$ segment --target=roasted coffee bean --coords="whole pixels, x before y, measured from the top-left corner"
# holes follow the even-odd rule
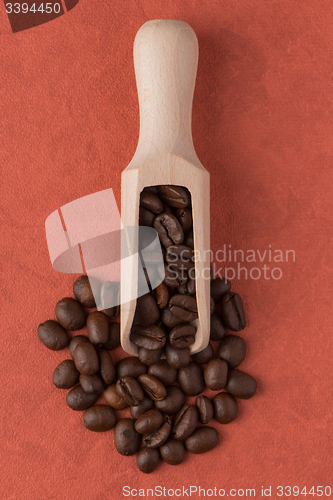
[[[190,229],[184,236],[184,243],[185,245],[191,247],[189,248],[194,248],[194,244],[193,229]]]
[[[67,405],[72,409],[76,411],[81,411],[85,410],[93,405],[97,400],[99,396],[98,394],[89,394],[84,391],[81,385],[77,385],[70,390],[67,394],[66,399]]]
[[[214,427],[207,426],[197,428],[186,440],[185,445],[186,449],[190,452],[194,454],[199,454],[207,452],[213,449],[217,445],[219,441],[219,437],[218,433]]]
[[[182,324],[177,326],[172,329],[169,335],[169,341],[172,346],[176,348],[181,349],[186,347],[190,347],[195,341],[195,335],[196,329],[192,325],[186,324]]]
[[[164,399],[167,393],[167,391],[165,387],[162,383],[158,378],[152,375],[144,374],[138,377],[138,381],[139,381],[143,389],[148,395],[152,400],[157,401]]]
[[[185,449],[184,445],[181,441],[171,438],[169,438],[159,449],[161,457],[165,462],[171,465],[177,465],[183,462],[185,455]]]
[[[225,325],[230,329],[234,331],[238,331],[244,329],[246,325],[246,321],[245,314],[242,301],[240,297],[237,293],[228,293],[223,296],[221,300],[221,313],[222,319]]]
[[[227,382],[228,368],[227,363],[219,358],[216,358],[209,361],[204,370],[204,378],[206,386],[210,389],[216,391],[222,390],[225,386]]]
[[[99,367],[98,355],[93,345],[89,342],[83,342],[85,343],[78,344],[75,349],[74,354],[74,359],[75,365],[79,372],[85,375],[93,375],[98,371]]]
[[[223,295],[230,292],[231,286],[230,282],[225,278],[216,278],[211,280],[210,287],[211,291],[211,295],[216,303],[220,301]]]
[[[88,315],[87,320],[87,331],[89,340],[93,344],[103,344],[107,342],[109,337],[109,323],[107,319],[106,315],[99,311],[94,311]]]
[[[210,297],[210,315],[212,315],[214,311],[215,307],[215,303],[212,297]]]
[[[131,329],[130,339],[133,343],[139,347],[143,347],[147,349],[156,350],[161,349],[164,347],[166,340],[166,335],[164,331],[156,325],[146,326],[136,325]]]
[[[150,366],[148,370],[148,374],[156,377],[162,382],[164,386],[170,386],[176,381],[177,377],[177,369],[176,369],[169,365],[167,361],[163,359]]]
[[[167,306],[169,299],[169,290],[167,286],[162,282],[154,289],[153,293],[158,307],[161,309],[165,308]]]
[[[83,416],[83,420],[85,427],[89,430],[97,432],[104,432],[114,428],[117,422],[116,412],[109,406],[100,404],[93,406],[84,411]]]
[[[203,392],[205,388],[205,384],[203,375],[201,367],[195,362],[189,362],[188,366],[180,368],[178,372],[178,381],[181,388],[187,395],[192,396],[196,396]]]
[[[165,398],[159,401],[155,401],[155,407],[163,413],[170,415],[177,414],[184,405],[186,400],[186,396],[184,392],[177,386],[168,386],[167,389],[167,394]]]
[[[128,406],[127,402],[119,395],[116,389],[116,384],[112,384],[105,389],[103,393],[103,396],[107,404],[113,408],[117,410],[121,410],[127,408]]]
[[[100,375],[96,373],[97,374],[91,375],[86,375],[80,374],[80,379],[79,377],[80,384],[84,391],[89,394],[101,394],[104,390],[105,384],[103,380]]]
[[[141,434],[145,434],[153,432],[158,429],[159,429],[162,424],[164,419],[162,414],[159,410],[155,409],[151,409],[146,412],[137,418],[135,425],[135,430]]]
[[[61,326],[67,330],[71,331],[78,330],[84,327],[86,323],[86,314],[84,309],[80,303],[76,300],[70,297],[66,297],[57,302],[55,309],[55,314],[57,319]]]
[[[134,322],[144,327],[152,325],[158,321],[160,314],[156,301],[153,296],[148,293],[148,294],[143,295],[137,299],[136,312],[135,310]]]
[[[158,188],[159,195],[162,201],[166,203],[172,207],[181,208],[185,208],[189,205],[190,201],[188,193],[185,189],[179,186],[164,185],[160,185]]]
[[[115,427],[114,432],[114,443],[117,451],[122,455],[128,456],[133,455],[139,451],[141,444],[141,435],[135,430],[134,425],[134,420],[130,418],[126,418],[119,420]]]
[[[166,286],[171,287],[177,287],[186,283],[188,278],[186,270],[176,269],[169,265],[165,265],[164,270],[164,277],[163,282]]]
[[[116,366],[116,373],[118,378],[126,376],[130,376],[136,378],[143,374],[147,372],[147,367],[136,357],[126,357],[119,361]]]
[[[157,214],[161,213],[163,210],[163,204],[159,197],[152,193],[146,192],[141,192],[140,197],[140,206],[144,207],[144,208],[149,210],[154,213]]]
[[[75,386],[79,382],[79,378],[80,374],[77,369],[73,360],[68,360],[68,359],[61,362],[55,369],[53,373],[53,383],[57,388],[68,389]]]
[[[193,297],[188,295],[176,294],[170,298],[169,303],[169,308],[173,315],[181,319],[185,322],[189,322],[193,321],[198,318],[197,305],[196,299]]]
[[[162,243],[166,247],[173,245],[180,245],[184,239],[184,235],[182,227],[179,221],[174,215],[166,213],[162,213],[155,217],[153,226],[156,231],[157,232]]]
[[[235,368],[241,364],[245,357],[246,353],[246,344],[243,338],[235,335],[227,335],[221,342],[218,349],[217,353],[219,357],[227,362],[230,367]]]
[[[51,350],[58,351],[64,348],[69,345],[70,338],[67,332],[57,321],[52,320],[48,320],[43,323],[39,325],[37,330],[39,338],[46,347]]]
[[[172,328],[183,323],[183,320],[179,318],[178,318],[172,314],[169,308],[164,308],[166,309],[163,309],[161,318],[164,325],[168,327],[168,328]]]
[[[152,193],[156,195],[158,195],[158,188],[155,186],[148,186],[146,187],[141,191],[147,193]]]
[[[188,279],[185,284],[178,286],[177,290],[179,294],[192,295],[194,295],[196,291],[195,283],[195,279]]]
[[[120,346],[120,324],[116,322],[110,322],[109,325],[108,335],[108,339],[106,343],[102,345],[104,349],[111,350],[115,349]]]
[[[116,380],[116,373],[115,366],[109,352],[106,350],[101,348],[96,352],[98,352],[100,371],[101,376],[105,383],[109,385],[114,383]]]
[[[214,396],[213,400],[214,410],[214,416],[217,421],[222,424],[226,424],[232,421],[237,417],[238,411],[238,404],[236,399],[231,395],[225,392],[222,392]]]
[[[191,355],[193,361],[194,361],[199,364],[207,364],[214,356],[214,349],[211,343],[209,342],[206,348],[199,352]]]
[[[192,405],[185,405],[175,417],[172,430],[172,437],[181,440],[185,439],[192,434],[196,427],[198,423],[198,411],[196,407]]]
[[[75,297],[83,306],[88,308],[92,308],[96,307],[96,304],[93,292],[92,293],[91,282],[93,286],[94,292],[99,294],[101,285],[97,279],[90,277],[89,279],[87,275],[82,275],[74,282],[73,289],[73,293]]]
[[[171,430],[171,419],[166,415],[164,415],[164,422],[159,429],[151,433],[145,434],[143,437],[143,443],[146,447],[151,448],[156,448],[162,445],[168,438],[170,434]]]
[[[132,377],[127,376],[119,378],[116,384],[116,389],[119,395],[131,406],[135,406],[139,404],[143,400],[144,396],[142,389],[140,385],[137,380]]]
[[[139,209],[139,224],[140,226],[144,226],[153,227],[153,225],[156,214],[155,214],[149,210],[145,209],[145,208],[140,206]]]
[[[168,342],[165,347],[165,354],[167,361],[169,365],[177,369],[188,366],[190,362],[190,348],[179,349],[172,347]]]
[[[184,269],[189,270],[194,267],[193,258],[193,249],[184,245],[173,245],[167,248],[165,258],[167,262],[170,266],[178,269],[183,267]]]
[[[225,389],[226,391],[235,397],[243,399],[248,399],[252,397],[255,393],[257,388],[257,382],[252,376],[237,369],[231,369],[228,373],[228,380]]]
[[[178,219],[179,220],[182,227],[184,233],[186,233],[192,226],[192,218],[191,211],[187,208],[178,208],[175,212],[175,214]]]
[[[210,337],[210,339],[214,341],[216,340],[220,340],[225,337],[227,330],[227,329],[223,323],[221,318],[217,313],[213,313],[211,316]]]
[[[143,447],[138,451],[136,459],[137,465],[140,471],[146,474],[153,472],[156,468],[158,464],[160,458],[159,449]]]
[[[140,417],[143,414],[154,407],[154,403],[152,399],[146,395],[144,395],[144,399],[141,401],[139,405],[130,407],[130,413],[133,418],[136,419]]]
[[[196,398],[195,404],[197,408],[199,416],[199,422],[202,424],[207,424],[212,419],[214,412],[213,406],[212,403],[208,397],[204,395],[201,395]]]
[[[76,335],[78,336],[74,336],[70,341],[69,346],[69,352],[72,358],[74,358],[74,353],[77,346],[78,345],[83,343],[86,342],[90,343],[90,342],[87,336],[81,335]]]
[[[102,284],[100,292],[100,307],[103,311],[105,315],[107,315],[110,319],[114,319],[118,317],[120,313],[119,299],[120,289],[120,283],[115,281],[107,281]],[[110,308],[110,303],[112,305]]]
[[[147,349],[143,347],[139,347],[138,352],[138,359],[143,363],[149,366],[154,364],[159,361],[163,352],[163,349],[155,350]]]

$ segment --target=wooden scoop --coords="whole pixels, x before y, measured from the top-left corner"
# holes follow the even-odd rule
[[[191,192],[194,241],[194,247],[197,257],[195,262],[196,292],[198,319],[192,323],[197,328],[195,342],[191,347],[191,354],[200,351],[209,343],[210,327],[210,185],[209,175],[197,157],[193,144],[191,132],[191,116],[198,57],[198,42],[194,31],[187,23],[176,20],[161,19],[146,22],[139,30],[134,41],[134,62],[140,109],[140,135],[136,151],[130,163],[122,173],[121,184],[121,216],[124,227],[138,226],[140,194],[144,187],[159,185],[174,185],[186,187]],[[121,343],[124,351],[137,356],[137,346],[132,343],[129,338],[136,305],[136,298],[124,304],[130,290],[135,297],[137,287],[138,259],[121,259]],[[136,240],[130,249],[130,253],[135,254]]]

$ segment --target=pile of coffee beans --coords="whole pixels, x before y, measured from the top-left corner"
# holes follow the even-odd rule
[[[191,206],[189,191],[179,186],[157,186],[143,189],[140,200],[140,224],[154,227],[159,235],[165,260],[165,279],[156,289],[138,299],[130,340],[138,346],[138,357],[126,357],[114,364],[110,351],[120,348],[120,326],[116,320],[119,315],[119,306],[101,311],[96,311],[96,305],[87,276],[80,276],[73,285],[74,297],[65,297],[56,304],[55,315],[57,320],[48,320],[38,326],[38,335],[42,343],[51,350],[60,350],[68,347],[71,358],[63,361],[54,369],[53,384],[60,389],[70,389],[66,397],[67,404],[72,410],[83,411],[83,423],[87,429],[97,432],[107,431],[114,428],[114,441],[117,451],[123,455],[136,455],[138,468],[145,473],[153,472],[161,459],[172,465],[182,464],[186,452],[201,454],[214,448],[220,442],[216,428],[206,425],[213,419],[222,424],[230,423],[238,416],[238,399],[250,399],[258,389],[255,379],[238,368],[246,353],[246,342],[238,335],[227,333],[240,331],[247,325],[241,297],[232,291],[230,281],[220,277],[211,279],[211,319],[210,342],[202,352],[191,355],[190,348],[195,338],[195,328],[192,323],[198,316],[196,307]],[[107,281],[100,288],[101,300],[113,284]],[[118,418],[117,411],[129,408],[130,418]],[[76,331],[86,327],[87,335],[70,336],[69,332]],[[218,340],[219,344],[215,355],[214,345]],[[196,399],[190,404],[187,397]],[[209,396],[209,390],[217,393]],[[96,405],[99,398],[105,399]]]

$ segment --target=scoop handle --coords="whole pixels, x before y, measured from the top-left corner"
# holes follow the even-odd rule
[[[203,168],[194,149],[191,130],[192,105],[198,61],[198,43],[196,35],[192,28],[185,22],[176,20],[162,19],[146,22],[137,33],[134,44],[134,62],[140,110],[140,134],[137,149],[133,159],[129,167],[135,167],[155,157],[168,153],[177,155]]]

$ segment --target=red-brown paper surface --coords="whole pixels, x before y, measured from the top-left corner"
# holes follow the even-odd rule
[[[331,2],[268,1],[133,1],[81,0],[70,12],[48,23],[14,34],[1,35],[0,73],[1,173],[1,318],[0,497],[7,500],[104,500],[136,497],[152,498],[147,489],[161,486],[162,498],[176,498],[169,489],[186,499],[191,486],[215,491],[226,496],[242,498],[242,490],[255,488],[257,498],[262,496],[261,489],[272,487],[271,498],[279,498],[277,486],[305,488],[332,486],[332,261],[332,192],[333,174],[332,155],[333,89],[332,85],[333,9]],[[203,456],[187,454],[184,462],[177,467],[161,463],[154,473],[146,476],[137,469],[135,457],[123,457],[115,451],[112,432],[92,433],[83,426],[82,413],[70,410],[65,401],[66,392],[52,386],[52,373],[58,362],[69,357],[68,351],[53,352],[45,348],[37,338],[37,324],[54,317],[54,307],[59,298],[72,295],[72,284],[78,275],[57,273],[51,266],[44,230],[45,219],[56,209],[83,196],[111,187],[120,205],[120,178],[135,151],[139,130],[139,113],[132,54],[134,35],[145,21],[162,17],[187,21],[198,35],[200,54],[193,108],[193,136],[197,154],[211,176],[211,248],[224,262],[213,261],[231,278],[233,290],[242,296],[249,324],[242,333],[249,349],[241,368],[258,379],[258,392],[250,401],[241,400],[239,418],[225,427],[212,420],[220,435],[220,445]],[[192,498],[202,498],[198,493],[191,489]],[[118,350],[113,359],[123,357]]]

